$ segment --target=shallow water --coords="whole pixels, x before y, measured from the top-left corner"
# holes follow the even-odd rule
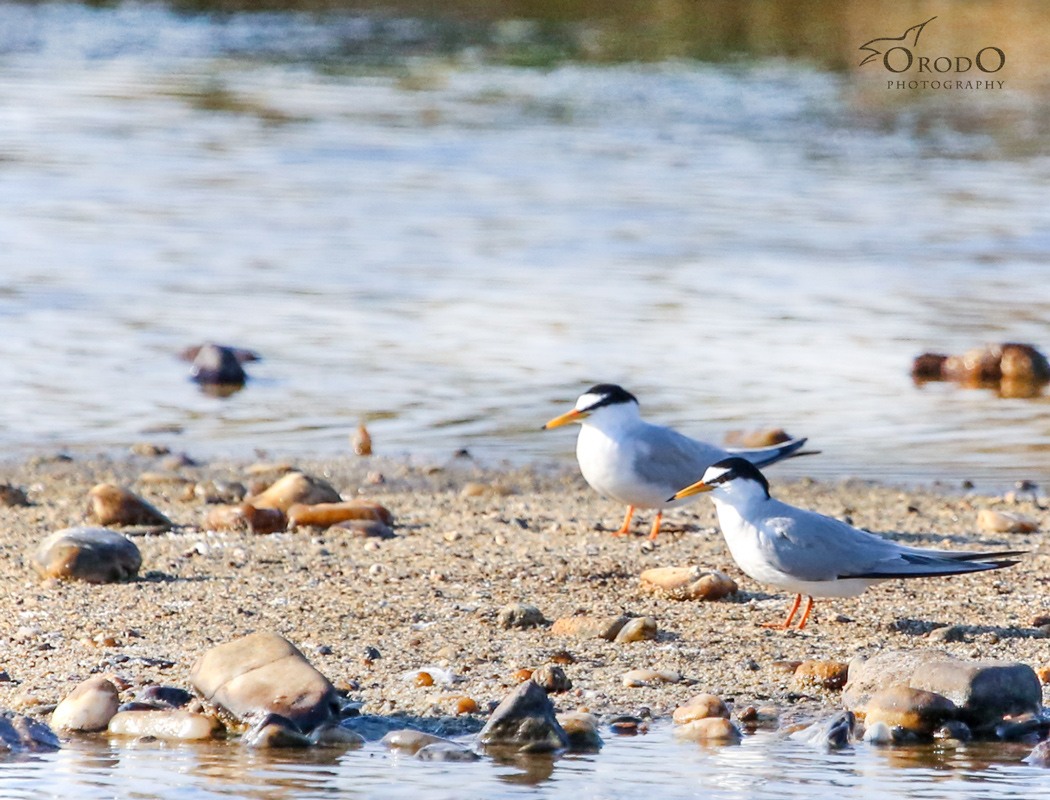
[[[1034,798],[1050,794],[1050,772],[1020,762],[1031,747],[1016,745],[879,749],[862,744],[831,754],[768,732],[746,737],[741,745],[709,746],[675,741],[666,722],[639,736],[606,735],[601,754],[550,759],[535,757],[514,765],[487,759],[472,763],[430,763],[391,753],[377,742],[355,751],[259,753],[234,745],[169,745],[147,742],[122,746],[80,741],[58,752],[5,763],[0,768],[6,798],[74,796],[88,800],[112,797],[205,798],[237,797],[254,799],[348,797],[418,797],[421,791],[434,800],[471,797],[542,797],[629,798],[653,793],[670,798],[703,796],[728,800],[759,797],[840,798],[915,797],[952,800],[989,797]]]
[[[1028,341],[1049,350],[1050,160],[1039,138],[1022,156],[1006,157],[992,128],[921,124],[928,102],[914,98],[876,125],[855,77],[782,61],[597,65],[566,62],[535,70],[489,63],[472,50],[383,60],[348,58],[382,33],[385,51],[419,39],[411,21],[296,15],[178,15],[158,6],[127,4],[113,8],[4,4],[0,11],[0,331],[6,355],[0,363],[0,448],[11,457],[45,449],[106,450],[148,438],[202,456],[224,453],[344,454],[358,421],[368,422],[377,452],[443,459],[461,446],[488,461],[571,460],[572,433],[538,429],[594,381],[618,381],[640,396],[647,416],[716,442],[728,429],[773,425],[810,438],[824,456],[781,468],[783,473],[922,481],[969,478],[1000,486],[1019,478],[1043,479],[1050,468],[1047,402],[910,382],[910,359],[925,349],[960,352],[988,341]],[[260,351],[247,389],[223,401],[200,395],[175,352],[208,339]],[[993,102],[1025,108],[1026,96],[1004,93],[996,99],[955,99],[987,114]]]

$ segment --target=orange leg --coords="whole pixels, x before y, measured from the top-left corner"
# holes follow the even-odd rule
[[[797,594],[785,621],[779,624],[773,623],[764,624],[763,627],[783,629],[785,630],[790,628],[791,622],[801,603],[802,596],[801,594]],[[808,615],[809,611],[809,607],[807,607],[806,614]],[[812,599],[810,597],[810,607],[812,603]]]
[[[652,529],[649,538],[652,540],[656,539],[660,529],[662,517],[662,511],[659,510],[653,523]]]
[[[627,535],[630,531],[630,523],[635,510],[635,506],[628,506],[627,509],[623,524],[619,530],[614,532],[614,535]]]
[[[809,617],[814,604],[812,596],[807,596],[807,603],[800,621],[797,627],[798,631],[804,628]]]

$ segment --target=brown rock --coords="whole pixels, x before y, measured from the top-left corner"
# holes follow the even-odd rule
[[[657,639],[658,629],[656,621],[650,617],[640,617],[631,619],[621,628],[614,639],[615,643],[631,643],[640,641]]]
[[[707,693],[703,693],[694,696],[675,709],[672,716],[674,722],[680,725],[689,723],[696,720],[715,717],[730,719],[729,709],[721,699],[715,695]]]
[[[296,503],[287,509],[289,531],[306,526],[326,528],[332,525],[350,520],[376,520],[388,526],[393,525],[393,517],[389,510],[378,504],[362,500],[353,500],[344,502],[307,504]]]
[[[191,671],[190,679],[195,688],[209,701],[223,708],[239,719],[266,713],[274,713],[286,718],[305,731],[338,717],[339,709],[338,697],[334,688],[324,676],[311,666],[301,652],[281,636],[270,632],[258,632],[212,648],[202,655]]]
[[[31,505],[28,497],[25,492],[21,488],[8,484],[0,484],[0,505],[10,507],[25,507]]]
[[[916,381],[933,380],[941,380],[945,379],[943,371],[945,363],[948,359],[948,355],[933,353],[925,353],[915,358],[913,363],[912,372],[912,376]]]
[[[284,475],[263,492],[247,499],[256,508],[278,509],[286,513],[294,504],[312,505],[320,503],[340,503],[341,499],[338,493],[326,482],[299,472],[291,472]]]
[[[832,690],[842,689],[848,679],[848,663],[832,661],[807,660],[800,663],[793,675],[792,684],[797,689],[806,690],[814,687]]]
[[[117,525],[144,525],[170,527],[172,523],[168,518],[154,507],[133,493],[111,484],[98,484],[89,491],[90,502],[89,517],[102,526]]]
[[[513,747],[522,752],[541,753],[564,749],[569,746],[569,738],[556,719],[554,709],[543,689],[532,681],[526,681],[520,685],[499,704],[478,736],[479,742],[486,746]]]
[[[364,424],[360,424],[357,428],[355,433],[351,438],[351,444],[355,453],[360,456],[368,456],[372,454],[372,442],[370,434]]]
[[[1015,512],[1006,512],[989,509],[981,509],[978,514],[978,526],[985,531],[994,532],[1017,532],[1030,533],[1038,530],[1039,524],[1037,520],[1029,516]]]
[[[709,717],[694,720],[674,728],[674,734],[676,738],[705,742],[733,743],[741,740],[742,736],[738,728],[728,719],[720,717]]]
[[[879,722],[883,722],[891,728],[899,727],[923,737],[932,736],[933,732],[947,721],[955,719],[957,714],[956,706],[947,698],[936,693],[897,684],[878,691],[870,699],[865,708],[865,721],[868,728]]]
[[[569,751],[575,753],[597,753],[603,744],[598,731],[598,719],[590,713],[576,711],[558,714],[556,718],[569,738]]]
[[[751,431],[731,430],[725,434],[725,444],[733,447],[754,448],[763,448],[789,441],[793,438],[782,429],[776,428],[770,428]]]
[[[550,629],[551,634],[557,636],[571,636],[579,638],[601,638],[613,641],[624,626],[630,619],[626,617],[594,617],[582,615],[558,619],[554,622]]]
[[[119,533],[103,528],[91,528],[78,527],[58,531],[44,540],[30,558],[30,564],[41,577],[65,580],[78,580],[98,584],[122,581],[137,575],[142,562],[140,551],[132,541]]]
[[[1050,666],[1045,666],[1037,669],[1036,672],[1037,676],[1042,684],[1050,683]]]
[[[1050,381],[1050,363],[1044,355],[1031,345],[1018,343],[1006,343],[1001,346],[1001,353],[1000,370],[1004,381],[1009,380],[1038,383]]]
[[[697,566],[690,567],[663,567],[646,570],[641,573],[640,580],[643,588],[675,599],[706,600],[719,600],[737,591],[738,585],[730,578],[720,571],[707,571]]]
[[[247,502],[234,506],[216,506],[209,511],[205,524],[208,530],[219,531],[250,531],[257,534],[266,534],[284,531],[287,526],[286,514],[278,509],[260,509]]]
[[[532,673],[531,679],[543,688],[549,693],[562,693],[572,689],[572,683],[561,667],[552,665],[543,665]]]
[[[89,732],[105,730],[113,717],[117,714],[119,703],[119,692],[112,682],[101,676],[96,676],[82,682],[58,704],[51,718],[51,727],[59,730],[81,732]]]

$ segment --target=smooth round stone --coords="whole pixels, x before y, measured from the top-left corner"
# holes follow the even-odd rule
[[[712,601],[721,599],[737,591],[738,587],[734,581],[722,572],[705,570],[697,566],[686,567],[663,567],[646,570],[639,575],[642,587],[674,599]]]
[[[673,721],[679,725],[686,724],[696,720],[708,718],[719,718],[730,719],[730,713],[728,708],[721,698],[709,693],[702,693],[694,696],[676,708],[672,715]]]
[[[691,721],[674,729],[674,735],[678,738],[695,741],[708,742],[722,742],[727,743],[738,742],[743,738],[739,730],[730,720],[720,717],[709,717]]]
[[[260,714],[271,713],[286,718],[301,729],[308,730],[339,717],[339,699],[332,684],[311,665],[302,653],[283,637],[271,632],[262,631],[216,646],[204,653],[191,670],[190,680],[196,689],[208,700],[225,709],[239,719]]]
[[[243,361],[257,360],[258,356],[250,351],[211,343],[206,343],[195,348],[190,348],[182,353],[183,357],[192,355],[191,379],[200,385],[241,386],[247,381],[247,376],[241,365]]]
[[[284,475],[264,491],[248,499],[252,506],[259,509],[278,509],[287,514],[290,508],[296,504],[310,505],[320,503],[340,503],[341,499],[338,493],[326,482],[300,472],[291,472]]]
[[[61,730],[80,732],[91,732],[105,730],[113,717],[117,714],[119,706],[119,693],[113,683],[102,677],[93,677],[81,683],[59,703],[51,717],[51,727]]]
[[[584,712],[568,712],[557,715],[557,719],[569,738],[569,746],[570,752],[579,753],[591,753],[598,752],[602,746],[602,742],[598,729],[598,720],[594,715]]]
[[[507,604],[498,612],[497,621],[500,626],[505,629],[515,628],[520,629],[527,629],[540,626],[547,622],[543,614],[537,607],[524,603],[516,602]]]
[[[935,730],[947,721],[955,718],[957,711],[955,704],[945,697],[939,694],[898,684],[876,692],[868,702],[865,711],[868,726],[880,721],[884,722],[892,728],[899,727],[923,737],[931,736]]]
[[[679,683],[682,679],[682,675],[673,671],[661,671],[643,668],[627,671],[621,678],[624,687],[633,688],[651,686],[667,683]]]
[[[364,745],[365,741],[364,737],[339,725],[322,725],[311,732],[309,739],[316,746],[330,748],[355,749]]]
[[[200,740],[211,739],[222,726],[215,718],[201,714],[174,709],[165,710],[136,710],[119,712],[109,721],[108,730],[111,734],[126,736],[149,736],[163,740]]]
[[[170,519],[150,504],[132,492],[111,484],[98,484],[89,491],[92,519],[102,526],[111,526],[144,525],[170,527],[172,523]]]
[[[402,750],[414,754],[425,746],[435,743],[448,741],[441,737],[425,732],[412,729],[401,729],[403,730],[392,731],[384,736],[381,741],[390,749]]]
[[[138,547],[125,536],[105,528],[78,527],[61,530],[51,535],[40,544],[30,559],[31,564],[40,577],[67,580],[80,580],[90,583],[107,583],[121,581],[136,576],[141,565],[142,558]]]
[[[848,673],[848,666],[847,662],[807,660],[798,665],[793,675],[792,683],[795,688],[804,690],[812,688],[819,688],[831,690],[841,690],[847,681]]]
[[[353,500],[338,502],[322,502],[310,504],[295,503],[286,510],[289,530],[305,527],[327,528],[333,525],[351,520],[372,520],[380,522],[389,527],[393,522],[393,516],[389,510],[379,504],[363,500]]]
[[[1037,531],[1039,527],[1038,521],[1032,517],[1018,512],[1007,512],[988,509],[981,509],[978,514],[978,526],[983,530],[991,532],[1028,533]]]
[[[610,641],[614,640],[620,631],[630,620],[626,617],[596,617],[582,615],[557,619],[552,625],[550,629],[551,634],[557,636],[569,636],[579,638],[602,638]]]
[[[544,665],[532,673],[531,679],[542,687],[548,694],[553,693],[560,693],[568,691],[572,689],[572,683],[561,667],[553,665]]]
[[[615,643],[630,643],[647,640],[652,640],[657,637],[658,629],[656,620],[650,617],[640,617],[629,620],[620,630],[615,637]]]
[[[885,721],[876,721],[866,727],[863,738],[867,742],[874,745],[887,745],[892,744],[894,739],[891,727]]]
[[[178,687],[153,684],[144,688],[136,696],[136,700],[146,703],[151,703],[170,708],[179,708],[187,705],[195,699],[191,693]]]
[[[235,506],[225,506],[221,505],[211,509],[207,515],[205,525],[208,530],[219,531],[250,531],[257,534],[266,534],[284,531],[288,525],[286,515],[279,509],[269,509],[257,508],[248,502]]]

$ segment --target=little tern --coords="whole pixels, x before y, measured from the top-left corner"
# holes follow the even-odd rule
[[[725,449],[689,438],[669,428],[648,423],[641,419],[638,400],[619,385],[599,383],[579,397],[573,409],[547,422],[544,430],[578,422],[581,426],[577,441],[576,454],[581,473],[589,485],[601,494],[628,505],[622,527],[614,534],[623,535],[629,532],[631,519],[636,509],[658,509],[649,538],[656,538],[660,528],[663,509],[686,501],[668,501],[670,494],[702,474],[713,463],[735,454],[742,456],[762,466],[796,455],[807,439],[798,439],[763,448]]]
[[[824,515],[791,506],[771,497],[767,480],[750,461],[733,456],[709,467],[700,481],[676,493],[671,499],[681,499],[709,491],[716,507],[719,524],[732,557],[743,572],[756,581],[797,594],[784,623],[776,627],[788,629],[804,595],[808,600],[797,629],[803,629],[812,609],[814,597],[854,597],[873,585],[889,579],[932,577],[999,569],[1018,562],[1008,557],[1021,555],[1024,551],[971,552],[930,549],[903,546]]]

